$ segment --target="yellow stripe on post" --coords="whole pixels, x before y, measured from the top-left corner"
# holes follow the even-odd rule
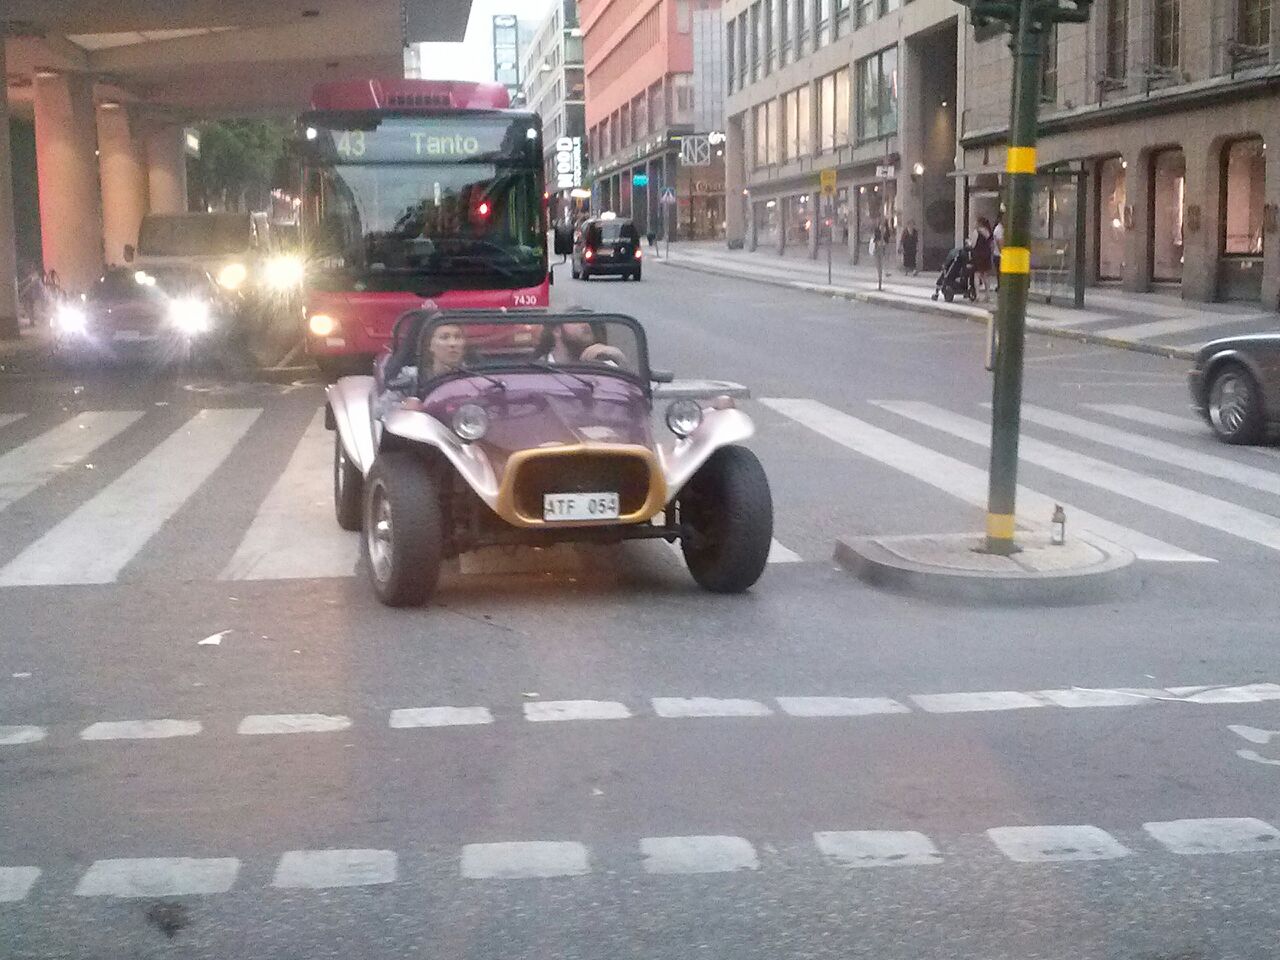
[[[988,513],[986,520],[986,531],[989,538],[996,539],[1013,540],[1015,531],[1015,522],[1013,514],[998,514]]]
[[[1006,171],[1011,174],[1036,174],[1036,149],[1032,147],[1010,147],[1007,152]]]
[[[1000,252],[1000,273],[1025,275],[1030,273],[1030,249],[1023,247],[1003,247]]]

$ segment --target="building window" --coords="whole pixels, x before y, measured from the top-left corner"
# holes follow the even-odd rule
[[[790,46],[790,22],[791,12],[788,0],[774,0],[777,11],[777,33],[779,52],[779,65],[785,65],[792,60],[789,56]]]
[[[688,123],[692,121],[695,105],[693,78],[691,74],[684,73],[672,75],[671,80],[673,90],[674,112],[673,119],[675,123]]]
[[[876,0],[857,0],[855,20],[856,27],[860,28],[865,26],[873,20],[875,16],[875,6]]]
[[[621,142],[620,147],[625,148],[631,144],[633,132],[630,117],[630,109],[629,104],[623,104],[620,110]]]
[[[1154,53],[1156,66],[1166,68],[1178,68],[1180,61],[1180,0],[1155,0],[1154,31]]]
[[[1180,148],[1158,152],[1152,159],[1152,188],[1151,247],[1152,251],[1151,276],[1154,281],[1180,282],[1182,278],[1184,245],[1183,218],[1185,195],[1185,157]]]
[[[803,56],[810,40],[808,8],[811,0],[794,0],[795,18],[795,33],[794,58],[798,60]]]
[[[763,29],[761,19],[761,4],[758,0],[750,7],[750,22],[751,26],[750,47],[750,77],[753,82],[759,79],[760,73],[760,61],[763,45]]]
[[[1057,100],[1058,60],[1058,34],[1057,25],[1055,24],[1041,32],[1041,55],[1040,64],[1041,84],[1040,99],[1042,103],[1055,104]]]
[[[655,132],[664,128],[669,121],[666,112],[663,83],[662,81],[656,81],[649,89],[648,95],[649,101],[649,114],[651,126]]]
[[[647,107],[647,94],[643,92],[632,101],[632,115],[634,134],[635,139],[639,140],[647,136],[651,131]]]
[[[819,151],[826,152],[848,143],[849,109],[849,73],[847,68],[822,77],[818,82],[819,140]]]
[[[897,132],[898,106],[897,71],[897,47],[890,47],[857,62],[857,137],[860,142],[885,137]]]
[[[766,104],[767,132],[767,163],[772,164],[778,163],[780,158],[779,147],[780,131],[779,126],[779,100],[772,99]]]
[[[784,162],[805,157],[811,153],[810,132],[810,87],[806,85],[785,93],[782,99],[781,117],[782,131],[780,138],[780,160]]]
[[[759,104],[753,110],[754,130],[755,138],[754,165],[757,169],[768,164],[768,112],[765,104]]]
[[[829,42],[831,35],[832,0],[817,0],[817,18],[815,26],[815,38],[816,46],[824,46]]]
[[[1127,73],[1128,29],[1128,0],[1109,0],[1107,5],[1105,29],[1106,79],[1117,81],[1125,80]]]
[[[877,13],[878,17],[882,17],[899,8],[899,0],[877,0]]]
[[[726,53],[727,75],[727,89],[731,92],[735,89],[736,73],[736,53],[735,36],[736,20],[730,20],[726,26]]]
[[[690,0],[675,0],[676,26],[677,31],[682,34],[688,34],[691,30],[691,19]]]
[[[738,89],[745,88],[748,68],[748,58],[747,54],[748,44],[748,25],[747,14],[745,10],[737,19],[738,27],[738,51],[737,55],[738,69]]]
[[[1119,280],[1123,275],[1125,260],[1125,245],[1126,166],[1121,157],[1112,157],[1100,161],[1098,169],[1099,201],[1098,234],[1098,277],[1103,280]]]
[[[1265,50],[1271,44],[1271,12],[1272,0],[1239,0],[1238,13],[1237,39],[1240,44]]]
[[[1265,149],[1259,137],[1234,142],[1227,147],[1224,154],[1224,178],[1225,212],[1222,251],[1224,255],[1257,256],[1263,254],[1263,218],[1265,202]]]
[[[774,0],[763,0],[763,27],[765,35],[765,47],[767,52],[764,69],[766,75],[773,72],[778,67],[777,54],[777,33],[775,27],[775,9]]]

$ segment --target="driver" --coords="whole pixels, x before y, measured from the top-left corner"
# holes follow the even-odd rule
[[[582,363],[603,363],[616,366],[626,364],[626,355],[619,349],[596,341],[595,334],[589,322],[576,321],[556,324],[550,329],[550,343],[541,349],[546,354],[541,358],[551,364]],[[548,343],[544,336],[544,344]]]

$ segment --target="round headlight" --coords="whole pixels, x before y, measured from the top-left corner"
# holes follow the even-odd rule
[[[477,404],[467,403],[459,407],[453,416],[452,425],[454,431],[461,440],[471,442],[482,438],[487,431],[489,424],[489,418],[485,409]]]
[[[78,307],[70,304],[61,304],[55,314],[55,323],[59,331],[65,333],[82,334],[86,332],[87,326],[87,318],[85,312]]]
[[[310,317],[308,323],[308,327],[311,333],[318,337],[327,337],[333,334],[338,328],[338,324],[336,320],[327,314],[317,313]]]
[[[220,270],[217,277],[217,281],[220,285],[229,290],[237,290],[244,282],[247,277],[247,269],[242,263],[229,263]]]
[[[267,262],[265,270],[265,278],[269,287],[278,291],[284,291],[292,289],[301,285],[305,274],[305,266],[301,257],[290,255],[280,255],[273,258]]]
[[[668,428],[677,436],[683,438],[688,436],[698,428],[703,418],[702,408],[697,402],[691,399],[684,398],[675,400],[668,406],[665,417]]]
[[[169,321],[184,334],[191,335],[207,332],[210,326],[210,306],[206,301],[192,297],[174,299],[169,303]]]

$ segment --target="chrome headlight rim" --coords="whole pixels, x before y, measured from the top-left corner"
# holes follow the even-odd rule
[[[668,428],[674,435],[682,439],[686,438],[696,431],[703,421],[703,410],[700,404],[690,398],[679,398],[672,401],[667,407],[665,415],[665,421]]]
[[[456,436],[465,443],[475,442],[483,438],[487,433],[490,423],[489,416],[486,409],[481,405],[473,403],[464,403],[455,410],[451,420],[451,426]]]

